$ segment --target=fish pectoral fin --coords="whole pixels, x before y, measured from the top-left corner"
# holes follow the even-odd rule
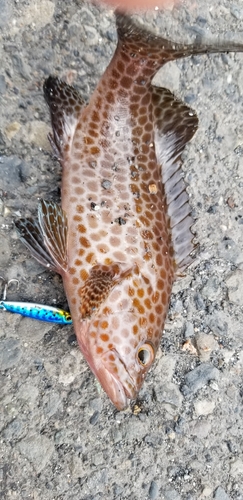
[[[56,265],[49,252],[45,245],[42,232],[38,222],[31,218],[22,218],[14,222],[15,226],[20,239],[28,249],[33,257],[42,265],[54,271],[58,272]]]
[[[45,80],[43,88],[46,101],[50,110],[53,132],[53,136],[49,136],[49,139],[54,151],[55,156],[58,156],[58,159],[62,159],[65,146],[72,143],[73,138],[80,114],[83,108],[84,102],[81,96],[73,87],[53,76],[49,76],[47,80]]]
[[[41,200],[38,207],[38,219],[45,246],[50,254],[55,266],[59,273],[66,272],[68,268],[67,257],[67,242],[68,226],[66,214],[58,204],[45,200]]]
[[[106,299],[110,291],[123,280],[130,276],[133,268],[126,266],[121,263],[114,263],[110,265],[95,265],[91,270],[88,277],[80,291],[81,304],[80,309],[82,319],[92,316],[98,310],[100,306]]]
[[[195,133],[198,127],[198,119],[196,113],[184,103],[176,98],[169,90],[163,88],[153,87],[153,102],[155,133],[155,149],[158,162],[161,166],[162,180],[164,185],[168,210],[168,214],[170,219],[171,235],[174,248],[175,263],[177,268],[177,272],[181,273],[193,260],[191,254],[195,247],[192,241],[193,237],[191,230],[194,221],[191,215],[191,211],[189,203],[189,197],[186,191],[186,184],[181,166],[182,164],[181,155],[186,145],[191,139]]]

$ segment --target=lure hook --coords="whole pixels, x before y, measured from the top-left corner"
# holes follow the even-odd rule
[[[6,280],[4,277],[0,276],[0,280],[4,281],[3,282],[3,286],[4,286],[3,290],[2,301],[5,301],[6,299],[7,292],[10,284],[13,282],[17,282],[17,291],[19,288],[19,280],[14,278],[10,279],[11,280]]]

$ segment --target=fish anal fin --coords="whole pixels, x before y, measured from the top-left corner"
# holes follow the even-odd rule
[[[191,230],[194,221],[191,215],[191,211],[189,203],[189,197],[186,191],[186,184],[183,177],[181,155],[186,145],[191,139],[195,133],[198,127],[198,119],[196,113],[184,103],[176,98],[169,90],[163,88],[153,87],[153,102],[154,116],[155,138],[155,149],[158,162],[161,166],[162,179],[164,186],[166,198],[168,215],[170,221],[171,235],[174,251],[174,256],[177,272],[180,273],[194,260],[191,254],[195,247]]]
[[[81,301],[80,311],[82,319],[91,317],[99,308],[106,299],[113,288],[124,279],[129,277],[131,275],[132,269],[119,263],[115,263],[108,266],[106,265],[95,265],[91,270],[89,276],[80,290],[79,294]]]
[[[76,128],[84,103],[83,99],[77,91],[73,87],[53,76],[49,76],[45,82],[43,87],[45,98],[50,110],[53,132],[53,136],[49,137],[50,142],[53,148],[55,156],[62,159],[65,146],[72,143]]]
[[[49,252],[45,245],[42,233],[38,222],[31,218],[22,218],[14,222],[15,226],[20,239],[26,247],[27,247],[31,254],[39,263],[47,268],[56,272],[60,272],[56,265]]]
[[[67,238],[68,226],[66,213],[62,209],[60,206],[53,202],[42,200],[41,201],[38,207],[38,218],[40,227],[43,237],[45,246],[48,250],[56,267],[60,273],[66,272],[68,268],[67,257]]]

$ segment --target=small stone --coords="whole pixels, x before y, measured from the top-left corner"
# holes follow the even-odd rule
[[[100,412],[98,411],[96,411],[91,417],[89,421],[91,425],[96,425],[96,424],[98,421],[100,416]]]
[[[210,422],[204,421],[201,421],[203,420],[197,422],[192,426],[191,430],[191,434],[196,436],[199,439],[205,439],[211,431],[211,426]]]
[[[233,477],[234,478],[241,477],[242,479],[243,475],[243,460],[241,459],[236,459],[235,461],[231,463],[230,472]]]
[[[230,7],[230,11],[233,17],[234,17],[238,20],[242,20],[243,18],[243,9],[238,7],[239,6],[233,5]]]
[[[21,25],[27,25],[34,24],[37,31],[41,29],[41,28],[45,26],[52,21],[53,13],[54,15],[55,6],[54,2],[47,0],[38,0],[38,5],[34,2],[29,4],[26,9],[22,11],[21,20]]]
[[[15,440],[23,438],[27,431],[25,426],[21,420],[17,418],[16,418],[9,423],[2,432],[3,438],[9,441]]]
[[[60,395],[56,392],[50,392],[49,394],[45,394],[43,398],[42,406],[44,410],[44,412],[49,418],[51,417],[58,412],[58,413],[62,412],[63,408],[62,399],[61,401]]]
[[[0,14],[1,12],[0,19],[0,28],[6,28],[7,24],[11,17],[11,3],[7,0],[0,0]]]
[[[224,238],[218,245],[218,251],[219,257],[227,261],[237,264],[241,262],[242,258],[241,250],[239,245],[235,243],[235,241],[230,238]]]
[[[218,344],[212,335],[204,334],[205,333],[201,333],[196,336],[196,346],[198,351],[199,357],[201,361],[207,361],[210,359],[211,353],[214,350],[218,348]]]
[[[163,491],[161,496],[161,500],[181,500],[181,496],[180,495],[176,490],[172,489],[167,489]]]
[[[173,407],[173,408],[178,410],[182,404],[183,398],[179,390],[178,386],[177,386],[171,382],[168,382],[163,384],[164,385],[159,388],[158,386],[156,389],[156,397],[158,402],[160,403],[164,403]]]
[[[152,481],[150,485],[149,492],[149,498],[152,500],[154,500],[158,498],[159,493],[159,489],[157,483],[154,481]]]
[[[185,327],[184,335],[187,340],[189,337],[193,337],[194,333],[194,327],[193,323],[190,322],[186,322]]]
[[[17,364],[20,360],[22,356],[22,352],[20,348],[20,344],[19,340],[12,338],[8,338],[0,342],[0,362],[1,370],[5,370],[13,367],[17,365]]]
[[[191,340],[192,339],[188,339],[187,341],[186,339],[186,343],[185,341],[182,347],[182,350],[185,351],[189,352],[192,355],[197,355],[198,353],[194,345]]]
[[[78,351],[75,350],[63,357],[62,362],[58,379],[59,383],[63,384],[65,386],[70,385],[75,379],[79,374],[86,370],[86,367],[82,369],[81,370],[82,357],[81,353],[77,350]]]
[[[197,416],[206,415],[213,413],[215,407],[215,403],[214,401],[202,400],[194,403],[195,413],[196,411]]]
[[[219,486],[215,491],[214,493],[214,497],[212,497],[216,500],[230,500],[230,498],[223,488]]]
[[[16,445],[22,455],[24,455],[26,458],[33,466],[38,474],[43,470],[50,460],[55,450],[53,443],[46,436],[42,435],[33,435],[35,436],[30,436],[25,439],[21,441]]]
[[[28,130],[24,131],[25,137],[25,141],[28,142],[32,143],[39,148],[43,149],[46,151],[51,151],[51,147],[48,138],[49,128],[47,124],[45,122],[37,120],[32,120],[28,126],[27,124],[27,129]]]
[[[216,312],[216,313],[208,318],[207,323],[211,331],[216,335],[223,336],[227,335],[228,329],[228,323],[222,318],[222,314],[221,312],[219,313]]]
[[[209,278],[207,282],[204,286],[201,291],[202,296],[207,299],[213,300],[217,299],[220,295],[221,291],[217,277],[213,276]]]
[[[156,372],[160,374],[163,373],[163,382],[164,384],[171,381],[173,375],[175,370],[176,362],[175,356],[169,355],[169,354],[165,356],[163,354],[158,360],[156,368]]]
[[[0,75],[0,95],[4,95],[6,91],[6,83],[4,75]]]
[[[209,363],[201,363],[201,364],[188,373],[185,378],[186,385],[182,387],[183,394],[188,394],[195,393],[207,384],[211,380],[218,380],[219,376],[219,370]]]
[[[8,139],[11,140],[19,131],[21,127],[20,122],[19,124],[16,120],[15,122],[10,122],[12,123],[8,124],[4,131],[5,134]]]
[[[228,295],[230,302],[232,302],[240,306],[243,306],[243,270],[238,269],[232,273],[230,277],[226,279],[226,285],[228,289]]]

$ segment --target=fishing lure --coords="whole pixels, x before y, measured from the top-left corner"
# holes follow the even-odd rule
[[[41,200],[38,209],[38,220],[20,219],[16,224],[21,239],[37,260],[46,267],[61,274],[79,346],[90,367],[115,406],[120,410],[126,408],[130,399],[135,399],[154,360],[158,349],[170,300],[173,282],[192,261],[191,253],[194,248],[190,228],[193,223],[181,165],[181,153],[198,128],[198,119],[195,112],[166,89],[154,86],[151,81],[159,68],[169,61],[195,54],[203,54],[212,52],[243,51],[243,44],[225,43],[224,46],[200,44],[187,45],[175,43],[153,34],[135,24],[129,17],[116,13],[118,42],[114,55],[87,105],[75,89],[52,75],[44,82],[44,94],[50,109],[53,132],[50,140],[62,166],[62,207],[51,201]]]
[[[19,314],[23,316],[42,321],[55,323],[62,324],[72,324],[72,321],[70,313],[56,307],[43,305],[34,303],[13,301],[6,301],[6,294],[8,286],[12,281],[18,281],[16,280],[9,280],[11,281],[5,282],[3,296],[3,300],[0,301],[0,309],[6,310],[6,311]]]

